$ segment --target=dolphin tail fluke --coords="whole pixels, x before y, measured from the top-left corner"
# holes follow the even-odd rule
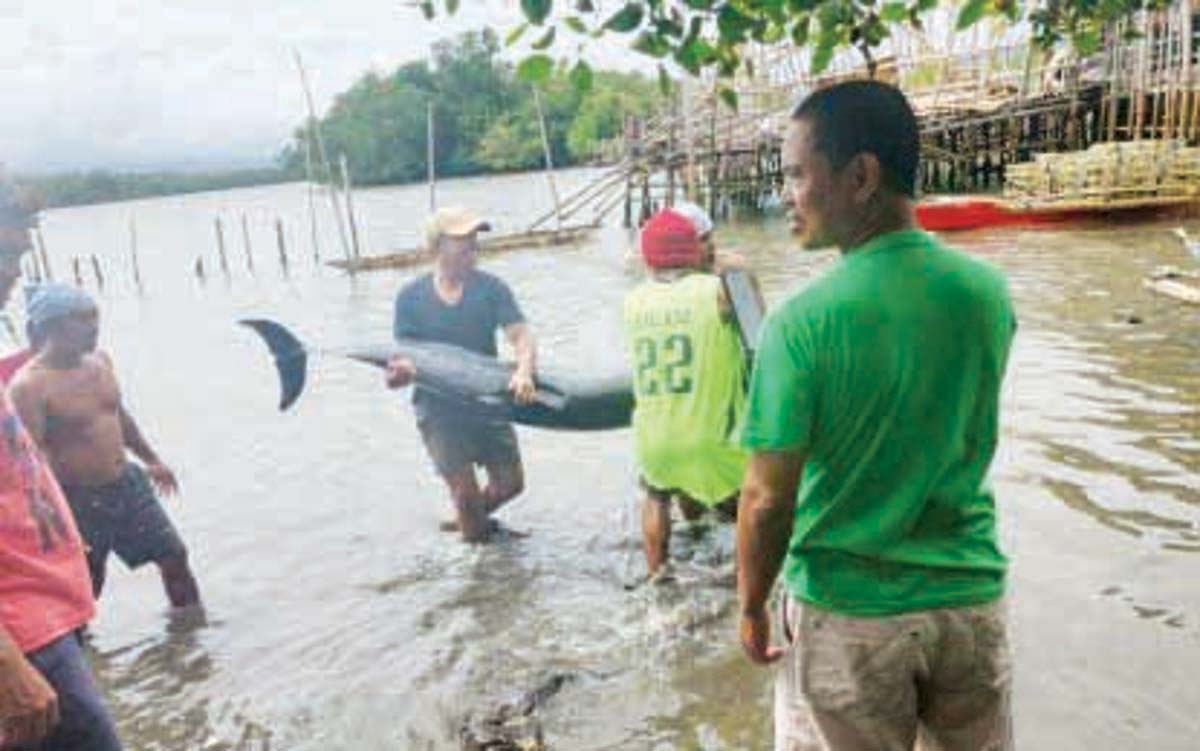
[[[280,406],[281,411],[288,409],[298,398],[302,392],[306,381],[307,359],[308,354],[301,341],[282,325],[266,319],[242,319],[239,323],[252,329],[264,340],[272,355],[279,375],[281,391]]]

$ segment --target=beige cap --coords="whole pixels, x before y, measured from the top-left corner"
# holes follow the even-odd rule
[[[479,231],[487,231],[491,229],[491,224],[474,212],[464,207],[458,206],[451,206],[438,209],[426,219],[424,234],[425,247],[430,250],[435,250],[437,242],[442,236],[459,237],[465,237]]]

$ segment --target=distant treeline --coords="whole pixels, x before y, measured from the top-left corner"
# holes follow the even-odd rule
[[[100,170],[17,177],[20,183],[41,195],[48,207],[79,205],[127,200],[146,197],[207,191],[276,183],[297,179],[298,175],[290,174],[278,167],[215,172],[113,172]]]
[[[544,164],[544,152],[532,87],[516,79],[513,65],[499,57],[500,45],[493,31],[468,33],[433,46],[431,59],[405,64],[389,74],[368,73],[338,97],[319,125],[333,167],[344,153],[356,184],[387,184],[423,180],[427,171],[428,105],[434,105],[435,169],[440,177],[538,168]],[[601,143],[622,134],[626,114],[649,115],[663,104],[657,82],[641,75],[599,71],[590,76],[591,87],[584,93],[571,83],[567,70],[559,68],[540,89],[551,153],[556,167],[577,164],[592,159]],[[305,174],[308,127],[297,128],[292,143],[283,150],[279,163],[290,174]],[[321,176],[314,151],[312,157],[318,180]]]
[[[517,80],[513,65],[499,57],[500,43],[492,30],[468,33],[433,46],[431,59],[402,65],[389,75],[368,73],[337,97],[319,127],[337,180],[337,164],[344,153],[356,185],[380,185],[424,180],[427,172],[427,105],[433,103],[437,175],[442,177],[536,169],[545,163],[539,120],[531,86]],[[558,68],[539,89],[553,162],[559,168],[592,160],[602,143],[621,135],[626,115],[648,116],[664,104],[657,82],[642,75],[599,71],[589,76],[591,86],[585,92],[571,82],[567,70]],[[21,182],[42,194],[50,207],[119,201],[146,197],[225,189],[306,179],[307,124],[296,129],[292,142],[281,151],[275,167],[218,172],[131,172],[87,171],[23,177]],[[314,148],[312,156],[314,179],[327,179]]]

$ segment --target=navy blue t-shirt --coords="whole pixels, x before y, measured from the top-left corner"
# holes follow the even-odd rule
[[[400,290],[395,301],[393,332],[395,337],[441,342],[493,357],[497,357],[496,334],[497,330],[525,320],[510,288],[499,277],[475,269],[465,280],[461,299],[454,305],[445,303],[437,294],[433,273],[427,273],[411,281]],[[438,407],[436,397],[418,386],[414,388],[413,401],[419,417]]]

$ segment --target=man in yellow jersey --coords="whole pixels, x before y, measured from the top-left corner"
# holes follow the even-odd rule
[[[691,521],[710,508],[731,519],[735,516],[737,495],[747,456],[732,437],[743,410],[746,362],[720,278],[712,272],[713,255],[694,223],[683,211],[666,209],[651,217],[640,233],[640,250],[652,276],[628,294],[623,308],[628,347],[634,371],[635,409],[633,419],[637,457],[645,490],[642,511],[644,547],[649,574],[656,574],[667,560],[671,527],[670,499],[677,497],[683,515]]]

